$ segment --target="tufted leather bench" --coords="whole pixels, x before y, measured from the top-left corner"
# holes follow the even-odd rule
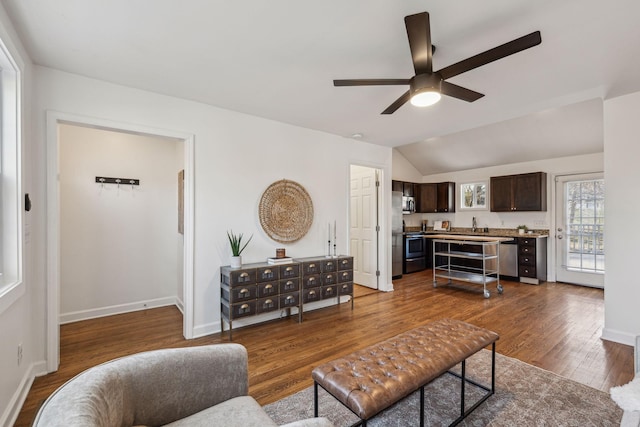
[[[500,338],[497,333],[461,321],[450,319],[442,319],[413,329],[371,346],[314,368],[312,374],[314,381],[314,415],[318,417],[318,385],[323,388],[358,416],[361,420],[360,424],[366,427],[366,421],[418,389],[421,393],[420,413],[421,427],[424,421],[424,386],[461,362],[462,368],[461,374],[452,374],[461,378],[461,407],[460,416],[451,425],[458,423],[493,393],[495,388],[495,342]],[[465,378],[465,359],[489,345],[492,344],[492,383],[490,388]],[[464,394],[465,383],[470,383],[488,392],[470,408],[465,411]]]

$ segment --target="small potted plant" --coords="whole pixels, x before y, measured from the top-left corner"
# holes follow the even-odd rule
[[[251,240],[253,235],[242,245],[243,234],[242,233],[235,235],[232,230],[227,232],[227,234],[231,248],[232,252],[232,256],[230,264],[231,268],[240,268],[242,265],[242,261],[241,254]]]
[[[520,225],[517,227],[519,235],[520,234],[525,234],[527,230],[528,229],[526,225]]]

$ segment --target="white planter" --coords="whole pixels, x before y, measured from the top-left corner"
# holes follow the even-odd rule
[[[242,265],[242,257],[240,256],[233,256],[231,257],[230,266],[233,268],[240,268]]]
[[[518,233],[521,235],[523,235],[525,232],[525,230],[523,229],[518,229]]]

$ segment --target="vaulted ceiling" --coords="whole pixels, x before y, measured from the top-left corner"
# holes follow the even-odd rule
[[[33,61],[40,65],[127,86],[206,103],[215,106],[347,137],[359,132],[363,141],[396,148],[424,174],[471,168],[520,161],[602,151],[602,100],[640,90],[640,24],[640,2],[634,0],[599,1],[595,0],[437,0],[329,0],[310,2],[295,0],[134,0],[2,0]],[[432,42],[438,47],[433,59],[436,70],[536,30],[541,30],[542,43],[535,47],[452,78],[451,82],[486,94],[473,104],[445,96],[437,105],[421,109],[407,104],[391,115],[379,114],[407,89],[399,86],[357,87],[333,87],[333,78],[408,78],[414,75],[403,17],[423,11],[430,12]]]

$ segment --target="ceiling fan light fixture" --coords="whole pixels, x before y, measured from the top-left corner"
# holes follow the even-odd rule
[[[410,101],[412,105],[419,107],[425,107],[433,105],[438,102],[441,98],[441,94],[437,90],[433,89],[428,89],[423,91],[416,93],[411,97]]]

